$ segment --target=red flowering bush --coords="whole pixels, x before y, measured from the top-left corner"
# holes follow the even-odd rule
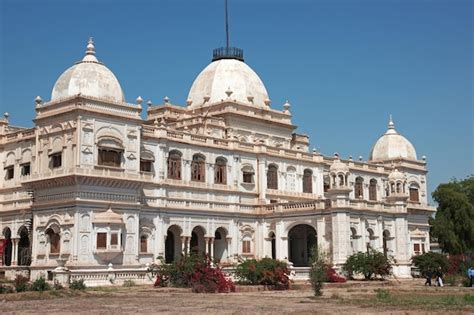
[[[288,289],[290,283],[289,274],[290,276],[290,271],[286,262],[281,261],[268,258],[264,258],[260,260],[251,259],[241,262],[237,267],[235,275],[241,284],[262,285],[270,286],[275,289]]]
[[[345,277],[338,275],[334,268],[333,268],[329,265],[327,265],[326,268],[326,278],[327,282],[336,283],[344,283],[347,281]]]
[[[199,255],[193,255],[189,256],[183,256],[181,259],[170,264],[163,263],[159,265],[154,265],[150,266],[149,271],[156,277],[155,286],[158,287],[172,286],[179,287],[188,287],[192,288],[194,292],[203,293],[201,292],[211,293],[220,292],[218,293],[235,292],[235,287],[232,281],[228,279],[220,268],[212,266],[211,260],[207,257]]]

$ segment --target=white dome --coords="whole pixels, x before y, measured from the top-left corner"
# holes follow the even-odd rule
[[[407,159],[416,160],[417,158],[415,149],[413,145],[403,136],[398,133],[395,129],[394,124],[391,118],[390,119],[388,129],[384,135],[380,137],[374,145],[369,156],[369,160],[387,160],[399,158],[403,158]]]
[[[242,61],[235,59],[221,59],[212,62],[199,74],[193,83],[188,96],[188,101],[189,107],[197,107],[220,102],[229,98],[238,102],[245,103],[259,107],[263,107],[269,105],[269,98],[265,86],[257,74],[246,64]]]
[[[51,98],[52,101],[80,94],[106,100],[118,102],[124,102],[125,98],[119,82],[113,73],[103,64],[97,60],[93,43],[90,38],[87,47],[86,56],[80,61],[76,63],[65,71],[57,80],[53,88]]]

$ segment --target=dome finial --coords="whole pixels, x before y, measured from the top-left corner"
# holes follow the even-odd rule
[[[89,62],[98,62],[97,58],[95,56],[95,48],[94,44],[93,39],[94,38],[90,37],[89,38],[86,50],[86,54],[82,60],[82,61]]]
[[[93,37],[89,37],[86,53],[88,55],[95,55],[95,45],[94,47]]]
[[[395,129],[395,126],[392,118],[392,114],[390,114],[389,117],[388,129]]]

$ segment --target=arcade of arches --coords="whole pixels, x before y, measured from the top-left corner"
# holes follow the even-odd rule
[[[228,233],[225,228],[220,227],[215,230],[213,237],[205,236],[207,235],[205,229],[200,226],[196,226],[192,231],[191,236],[183,236],[181,228],[175,225],[173,225],[168,228],[165,242],[165,260],[167,264],[179,259],[183,254],[201,254],[206,255],[218,262],[226,260],[228,257],[228,250],[230,243],[230,238],[228,237]]]
[[[31,261],[31,253],[30,238],[28,230],[24,225],[18,231],[18,237],[15,238],[12,234],[11,230],[8,227],[3,230],[3,240],[0,240],[0,252],[4,254],[0,256],[1,261],[0,265],[9,266],[26,266],[30,265]]]

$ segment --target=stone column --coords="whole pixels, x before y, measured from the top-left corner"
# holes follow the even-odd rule
[[[232,248],[232,238],[229,236],[226,237],[227,248],[226,246],[227,255],[226,260],[228,261],[230,257],[234,256],[233,255]]]
[[[209,251],[210,239],[211,238],[207,237],[205,239],[205,254],[208,255],[209,255]]]
[[[11,266],[17,266],[18,264],[18,244],[19,238],[13,238],[11,239],[12,243],[12,257]]]
[[[350,247],[350,234],[349,229],[350,229],[348,217],[347,212],[340,212],[332,213],[332,232],[333,246],[332,251],[333,255],[333,265],[340,265],[344,263],[347,257],[348,251]]]
[[[214,238],[210,237],[209,239],[210,247],[210,259],[213,260],[214,260]]]
[[[267,185],[266,178],[266,163],[265,159],[259,159],[257,162],[257,178],[255,179],[257,182],[257,187],[259,194],[259,199],[262,203],[266,198],[266,189]]]

